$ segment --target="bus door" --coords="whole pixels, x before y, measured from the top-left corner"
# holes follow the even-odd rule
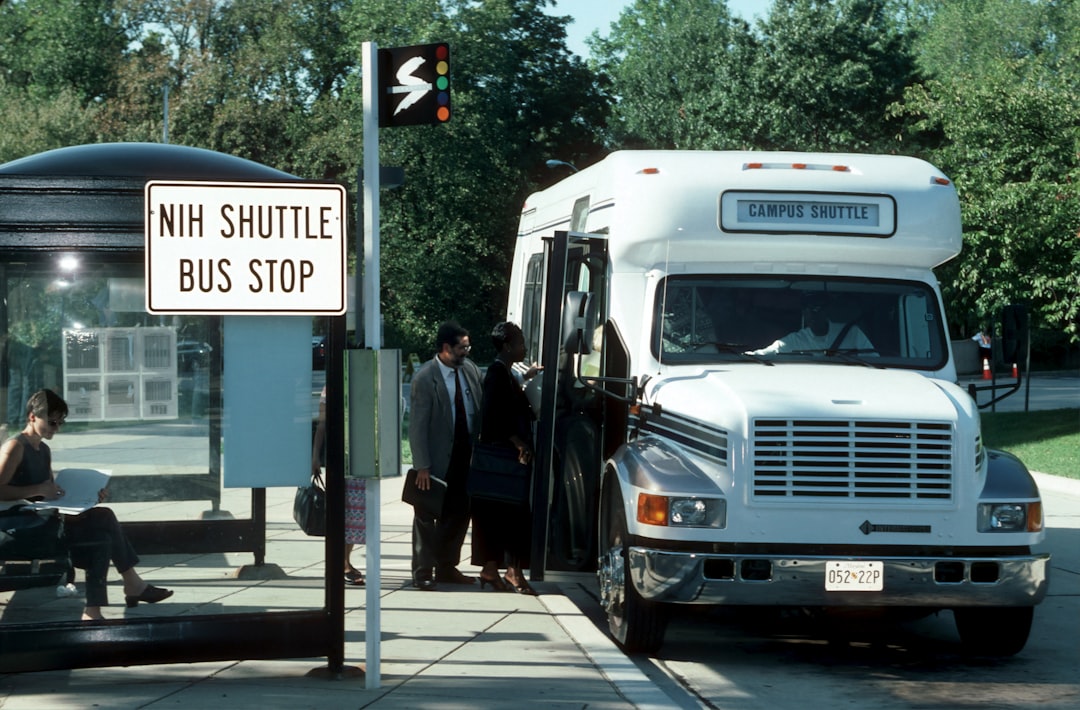
[[[534,469],[532,550],[530,577],[541,581],[545,570],[582,571],[596,568],[596,516],[604,425],[604,397],[593,388],[583,387],[578,375],[603,376],[608,269],[606,235],[558,232],[546,244],[540,341],[537,349],[544,369],[540,389]]]

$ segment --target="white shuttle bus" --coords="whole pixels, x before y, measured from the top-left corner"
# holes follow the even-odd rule
[[[957,381],[938,284],[932,269],[960,253],[962,236],[957,192],[949,179],[929,163],[907,157],[849,154],[623,151],[530,196],[521,214],[506,317],[523,326],[530,354],[540,354],[545,371],[528,390],[538,416],[532,572],[596,569],[612,635],[626,651],[655,651],[662,643],[671,604],[761,605],[915,615],[951,608],[962,643],[983,654],[1010,655],[1022,649],[1048,585],[1049,556],[1032,550],[1044,537],[1041,499],[1035,482],[1018,458],[983,448],[977,407]]]

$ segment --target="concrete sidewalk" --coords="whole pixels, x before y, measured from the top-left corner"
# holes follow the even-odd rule
[[[539,597],[481,591],[479,587],[442,585],[434,593],[415,590],[410,585],[411,508],[400,502],[401,478],[381,482],[381,645],[379,682],[370,690],[364,674],[366,589],[346,588],[346,672],[341,679],[328,679],[326,659],[289,659],[141,666],[0,675],[0,706],[6,710],[84,707],[133,708],[183,707],[274,708],[518,708],[537,705],[554,708],[660,708],[680,705],[653,684],[577,607],[571,598],[586,599],[595,584],[587,576],[535,583]],[[305,537],[291,520],[293,489],[267,490],[268,541],[267,562],[281,567],[285,577],[260,581],[236,580],[234,565],[251,564],[250,555],[207,555],[185,560],[148,558],[139,567],[149,581],[175,589],[175,597],[152,607],[143,604],[126,614],[177,615],[260,609],[320,608],[323,591],[322,539]],[[61,609],[76,619],[83,599],[58,599],[52,588],[21,591],[19,600],[5,599],[4,620],[53,616]],[[109,588],[115,604],[104,611],[112,619],[126,612],[116,602],[122,593],[113,573]],[[361,566],[363,549],[354,551],[354,564]],[[475,575],[479,570],[463,564],[462,571]]]

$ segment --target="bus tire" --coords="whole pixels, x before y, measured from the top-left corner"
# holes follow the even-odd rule
[[[1034,607],[973,607],[953,609],[957,629],[966,652],[973,655],[1001,657],[1014,655],[1023,649],[1029,636],[1033,619]]]
[[[600,540],[601,548],[598,572],[601,601],[607,615],[610,633],[620,648],[628,653],[656,653],[662,645],[669,615],[665,605],[643,599],[635,590],[626,566],[628,536],[624,510],[619,497],[618,485],[614,484],[605,499],[601,516]]]

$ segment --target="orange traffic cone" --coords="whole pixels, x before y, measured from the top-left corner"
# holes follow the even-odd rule
[[[988,358],[984,358],[983,361],[982,380],[988,380],[992,379],[992,375]]]

